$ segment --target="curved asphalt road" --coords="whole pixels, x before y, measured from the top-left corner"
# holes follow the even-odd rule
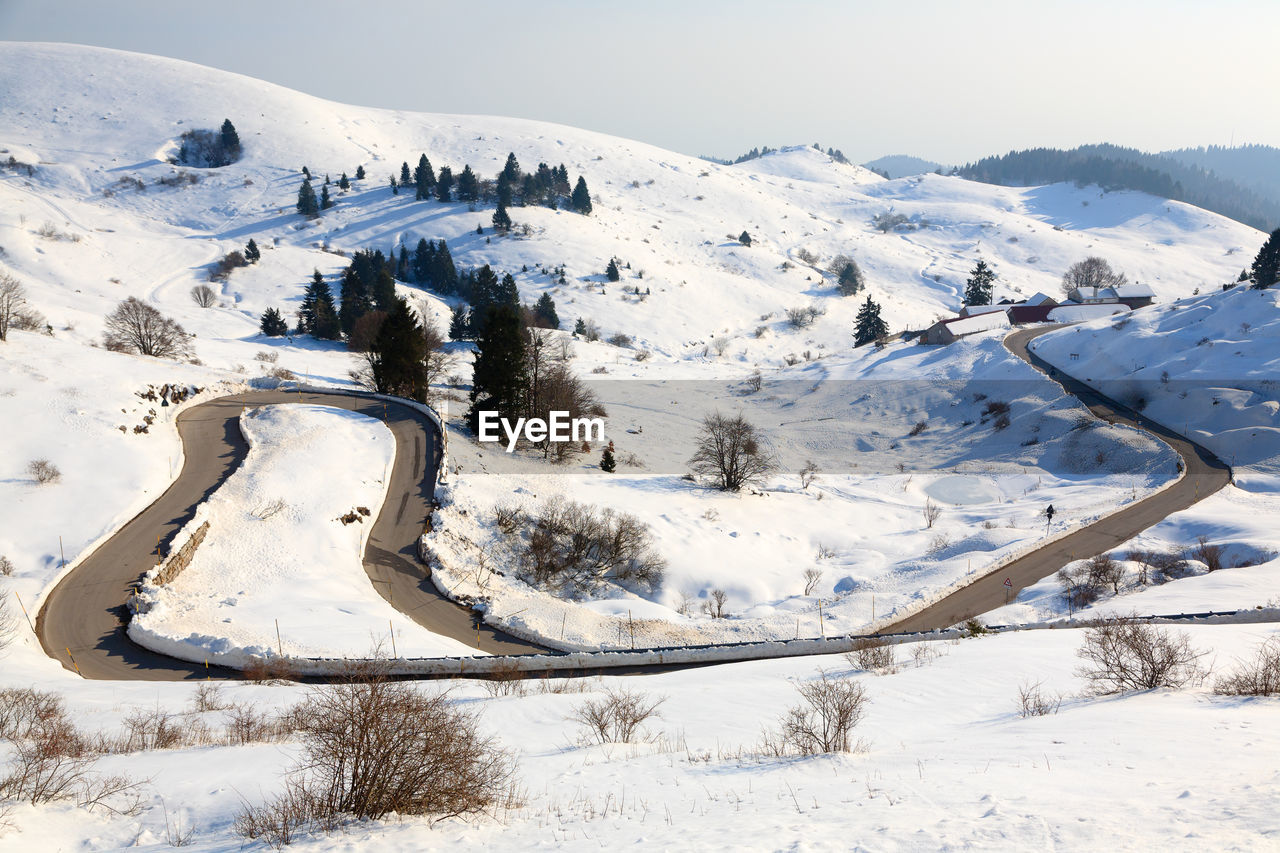
[[[438,595],[417,558],[417,541],[431,512],[436,472],[441,457],[438,431],[428,416],[408,406],[367,397],[336,394],[273,391],[248,393],[214,399],[183,411],[176,421],[187,459],[176,481],[154,502],[84,560],[50,592],[37,616],[37,633],[47,654],[89,679],[169,680],[206,677],[206,668],[152,652],[133,643],[126,634],[130,586],[156,563],[157,544],[167,554],[174,535],[193,515],[197,506],[211,495],[239,465],[249,450],[239,430],[238,418],[244,407],[280,403],[308,403],[342,408],[385,419],[397,442],[386,500],[371,530],[365,553],[365,567],[376,588],[391,604],[432,632],[453,638],[490,653],[515,654],[542,651],[539,647],[477,623],[468,611]],[[215,668],[209,674],[240,678],[237,672]]]
[[[974,581],[927,608],[884,629],[884,633],[922,631],[945,628],[1002,606],[1015,598],[1018,591],[1054,573],[1073,560],[1090,557],[1120,545],[1175,512],[1183,510],[1227,485],[1231,478],[1230,468],[1205,448],[1157,424],[1063,373],[1028,350],[1029,341],[1058,327],[1022,329],[1004,338],[1007,349],[1059,383],[1067,392],[1081,400],[1095,416],[1110,422],[1141,428],[1171,446],[1181,456],[1186,473],[1176,484],[1049,544]],[[1002,584],[1007,577],[1012,581],[1012,591]]]

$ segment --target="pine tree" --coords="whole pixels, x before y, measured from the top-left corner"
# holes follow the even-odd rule
[[[221,126],[220,135],[221,146],[225,159],[230,162],[238,158],[241,152],[241,144],[236,130],[230,119],[225,119]]]
[[[751,238],[748,232],[745,229],[741,234],[738,239],[740,244],[747,247],[751,246],[752,242]]]
[[[376,391],[426,402],[428,389],[425,366],[426,348],[421,324],[404,299],[396,298],[370,347],[370,364]]]
[[[444,293],[452,293],[458,291],[459,277],[449,249],[445,240],[441,238],[437,243],[434,258],[434,264],[431,276],[431,282],[436,289]]]
[[[400,185],[406,187],[413,183],[413,179],[407,161],[404,161],[400,170],[399,183]]]
[[[539,298],[534,309],[534,316],[540,326],[553,329],[559,329],[560,323],[554,301],[549,293],[544,292]]]
[[[377,310],[391,312],[394,308],[397,297],[395,289],[395,281],[390,271],[384,265],[377,272],[372,292],[374,304]]]
[[[498,207],[510,207],[514,202],[514,191],[513,189],[515,182],[507,178],[505,173],[498,175],[496,195]]]
[[[450,338],[454,340],[466,340],[472,338],[472,333],[470,321],[467,310],[461,305],[457,305],[452,310],[449,331]]]
[[[1251,266],[1252,287],[1256,289],[1262,289],[1275,284],[1280,280],[1280,227],[1272,232],[1259,251]]]
[[[333,204],[328,191],[328,182],[322,188],[320,199],[320,208],[323,210],[331,208]]]
[[[330,290],[320,270],[314,270],[312,282],[305,292],[299,312],[299,330],[319,339],[336,339],[340,337],[341,329]]]
[[[580,176],[576,185],[572,193],[571,202],[572,208],[577,212],[584,215],[589,215],[592,211],[592,203],[588,188],[584,178]]]
[[[304,180],[299,192],[296,207],[297,211],[301,214],[310,217],[318,216],[319,210],[319,205],[309,177],[303,179]]]
[[[586,334],[587,330],[585,320],[580,317],[576,321],[573,333],[574,336],[582,336]]]
[[[498,304],[506,305],[517,309],[520,305],[518,289],[512,274],[506,273],[502,276],[497,290],[495,302]]]
[[[966,283],[964,298],[964,304],[972,306],[990,305],[993,297],[994,282],[997,277],[996,273],[984,261],[979,259]]]
[[[884,337],[888,334],[888,327],[881,317],[880,305],[872,301],[869,294],[865,302],[856,315],[855,342],[855,347],[870,343]]]
[[[472,405],[467,417],[472,429],[477,430],[478,415],[479,411],[497,411],[502,416],[511,417],[522,411],[526,384],[525,335],[517,309],[507,305],[491,305],[486,308],[477,343],[473,375],[473,386],[470,397]]]
[[[311,174],[308,167],[304,165],[301,170],[302,174],[303,174],[305,179],[309,180],[311,178]]]
[[[855,261],[850,260],[840,269],[837,280],[837,290],[843,296],[853,296],[864,287],[864,280],[862,272]]]
[[[433,284],[431,276],[435,260],[435,247],[433,242],[428,241],[424,238],[420,238],[414,251],[411,267],[413,281],[424,286],[429,286]]]
[[[606,269],[606,276],[610,282],[616,282],[620,280],[620,271],[615,259],[611,258]]]
[[[616,463],[613,451],[613,445],[611,441],[603,450],[599,466],[601,470],[607,473],[612,473],[616,471]]]
[[[457,183],[457,193],[459,200],[471,203],[478,201],[479,195],[479,185],[478,180],[468,163],[464,168],[463,172],[459,175]]]
[[[364,180],[366,177],[366,173],[363,165],[358,165],[355,174],[355,180]]]
[[[437,181],[433,168],[425,154],[422,154],[414,171],[413,176],[416,192],[415,196],[416,200],[424,200],[429,199]]]
[[[250,238],[244,250],[244,258],[251,264],[256,263],[260,260],[261,254],[259,248],[254,240]]]
[[[515,154],[512,151],[508,156],[503,169],[500,174],[500,178],[505,178],[509,183],[514,183],[520,179],[521,175],[520,167]]]
[[[281,313],[275,308],[268,308],[262,315],[260,323],[260,330],[262,334],[271,337],[277,337],[287,335],[288,331],[288,325]]]
[[[442,202],[450,202],[452,199],[452,193],[454,181],[451,169],[445,165],[439,171],[437,182],[435,189],[437,199]]]
[[[344,171],[339,178],[338,187],[344,191],[350,189],[350,182],[346,173]]]
[[[412,280],[411,267],[407,248],[401,243],[399,257],[396,267],[395,277],[401,281],[408,281]]]
[[[340,303],[339,315],[341,332],[349,337],[354,329],[357,321],[373,309],[373,300],[368,288],[353,265],[344,272],[340,292]]]
[[[510,231],[513,223],[507,211],[506,206],[500,202],[492,218],[493,228],[501,233],[506,233]]]
[[[393,174],[390,178],[390,187],[393,195],[398,195],[399,191],[399,186],[397,182],[396,178]]]

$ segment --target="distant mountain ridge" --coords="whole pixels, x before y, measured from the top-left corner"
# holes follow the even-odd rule
[[[886,177],[892,179],[933,172],[945,168],[942,164],[910,155],[900,154],[884,156],[862,164],[866,168]]]
[[[968,179],[1006,186],[1030,186],[1072,181],[1079,185],[1098,184],[1104,188],[1137,190],[1198,206],[1264,231],[1269,231],[1280,225],[1280,193],[1268,195],[1194,163],[1219,161],[1236,173],[1242,168],[1236,161],[1212,149],[1192,149],[1167,155],[1149,153],[1110,144],[1095,144],[1068,150],[1045,148],[1012,151],[1005,155],[988,157],[957,169],[955,173]],[[1259,146],[1258,158],[1266,161],[1274,150]]]
[[[1233,181],[1275,201],[1280,201],[1280,148],[1264,145],[1248,144],[1234,147],[1216,146],[1177,149],[1161,152],[1162,156],[1169,157],[1185,164],[1207,170],[1216,175]]]

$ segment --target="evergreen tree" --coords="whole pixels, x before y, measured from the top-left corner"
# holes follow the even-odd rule
[[[302,174],[303,174],[305,179],[309,180],[311,178],[311,174],[308,167],[304,165],[301,170]]]
[[[560,195],[570,196],[570,187],[569,178],[566,165],[562,163],[555,169],[553,169],[553,190]]]
[[[470,321],[467,310],[461,305],[457,305],[452,310],[449,331],[450,338],[454,340],[466,340],[472,338],[472,333]]]
[[[344,171],[340,177],[338,184],[339,188],[345,191],[350,188],[350,182],[346,173]]]
[[[428,391],[425,364],[427,352],[421,324],[404,299],[396,298],[371,345],[369,355],[375,390],[380,392],[426,402]]]
[[[520,306],[518,288],[512,274],[506,273],[501,278],[498,288],[495,301],[499,304],[506,305],[517,309]]]
[[[413,181],[413,179],[407,161],[404,161],[402,165],[399,178],[399,184],[405,187],[409,186]]]
[[[573,210],[584,215],[589,215],[592,211],[592,203],[588,188],[584,178],[580,176],[577,183],[572,192],[571,203]]]
[[[366,173],[363,165],[358,165],[355,174],[355,180],[364,180],[366,177]]]
[[[244,251],[244,258],[251,264],[256,263],[260,260],[261,254],[256,242],[250,237]]]
[[[747,247],[751,246],[752,242],[751,238],[748,232],[745,229],[740,235],[738,239],[740,244]]]
[[[587,330],[584,318],[579,317],[576,321],[573,333],[574,337],[585,335]]]
[[[422,285],[429,286],[433,284],[431,276],[435,260],[435,247],[433,242],[429,242],[424,238],[420,238],[414,251],[412,263],[412,277],[415,282]]]
[[[392,191],[393,195],[398,195],[399,191],[399,187],[395,176],[393,174],[390,178],[390,187]]]
[[[425,154],[422,154],[414,171],[413,176],[416,192],[415,196],[416,200],[425,200],[430,198],[437,181],[433,168]]]
[[[395,289],[395,281],[390,271],[384,266],[377,271],[374,285],[372,289],[372,296],[376,310],[391,312],[395,309],[395,302],[398,298]]]
[[[520,166],[514,153],[509,154],[503,169],[500,175],[500,179],[504,178],[509,182],[513,184],[519,180],[521,176]]]
[[[496,192],[497,206],[505,208],[511,206],[514,202],[514,189],[515,182],[508,179],[504,172],[497,178],[497,188]]]
[[[306,288],[299,313],[299,328],[301,332],[310,334],[317,339],[336,339],[341,335],[341,330],[330,290],[321,273],[315,269],[311,284]]]
[[[395,276],[399,281],[411,281],[411,267],[407,249],[402,243],[400,247],[399,259],[397,263]]]
[[[320,208],[323,210],[331,208],[333,204],[328,191],[328,182],[322,188],[320,200]]]
[[[370,292],[353,265],[344,272],[340,292],[340,327],[343,334],[350,336],[358,320],[373,309],[373,300]]]
[[[862,272],[855,261],[850,260],[840,268],[837,279],[837,290],[843,296],[853,296],[864,287],[864,280]]]
[[[288,325],[281,313],[275,308],[268,308],[262,315],[260,323],[260,330],[262,334],[271,337],[283,336],[288,334]]]
[[[297,211],[301,214],[310,217],[318,216],[319,210],[319,205],[309,177],[305,178],[299,191],[296,207]]]
[[[473,375],[473,386],[470,397],[472,405],[467,417],[473,431],[477,431],[478,415],[479,411],[496,411],[503,417],[517,416],[523,409],[526,374],[525,336],[517,309],[507,305],[490,305],[485,310],[482,327],[478,335]]]
[[[884,337],[888,334],[888,327],[881,317],[880,305],[872,301],[869,294],[865,302],[856,315],[855,340],[855,347],[870,343]]]
[[[468,163],[457,179],[457,194],[460,201],[471,203],[478,201],[479,197],[479,185],[478,180]]]
[[[507,211],[506,207],[500,200],[498,206],[492,218],[493,228],[501,233],[506,233],[510,231],[513,223]]]
[[[554,301],[549,293],[543,292],[535,306],[534,315],[539,325],[553,329],[559,329],[560,323]]]
[[[615,259],[611,258],[606,269],[606,276],[610,282],[616,282],[620,280],[620,271]]]
[[[966,283],[964,298],[964,305],[975,306],[990,305],[993,297],[994,282],[997,277],[996,273],[984,261],[979,259]]]
[[[230,119],[225,119],[221,126],[220,135],[221,145],[225,159],[229,162],[239,158],[241,151],[241,144],[236,130]]]
[[[434,258],[434,263],[431,275],[431,281],[434,287],[444,293],[452,293],[458,291],[459,277],[445,239],[441,238],[437,243]]]
[[[1251,266],[1252,287],[1258,289],[1266,288],[1280,281],[1280,227],[1272,232],[1259,251]]]
[[[612,473],[616,471],[616,462],[614,456],[612,442],[604,448],[599,465],[600,469],[607,473]]]
[[[438,200],[446,203],[452,201],[452,192],[454,183],[454,179],[450,167],[444,166],[439,171],[437,182],[435,189]]]

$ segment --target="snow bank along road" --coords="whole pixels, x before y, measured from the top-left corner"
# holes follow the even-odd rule
[[[1181,457],[1186,475],[1170,487],[1050,543],[983,576],[932,605],[884,629],[886,632],[927,630],[946,627],[1005,605],[1019,590],[1052,574],[1072,560],[1087,558],[1119,546],[1171,514],[1183,510],[1230,483],[1231,469],[1207,449],[1168,429],[1141,417],[1138,413],[1065,374],[1030,351],[1028,344],[1035,338],[1060,326],[1020,330],[1004,338],[1009,350],[1062,385],[1065,390],[1082,401],[1095,416],[1110,422],[1141,428],[1170,445]],[[1004,586],[1006,577],[1011,581],[1012,589]]]
[[[180,475],[160,497],[81,562],[49,593],[38,616],[37,631],[46,653],[88,678],[156,680],[206,676],[206,669],[137,647],[126,635],[130,586],[155,564],[158,543],[163,547],[240,464],[249,450],[237,424],[244,407],[280,403],[304,403],[331,406],[386,419],[397,448],[385,502],[371,530],[364,556],[365,568],[377,589],[390,603],[430,631],[464,641],[492,654],[514,654],[541,651],[537,646],[477,624],[468,611],[437,594],[416,557],[417,543],[431,510],[441,444],[436,426],[424,413],[398,403],[354,395],[275,391],[248,393],[218,398],[189,408],[178,416],[177,423],[186,458]]]

